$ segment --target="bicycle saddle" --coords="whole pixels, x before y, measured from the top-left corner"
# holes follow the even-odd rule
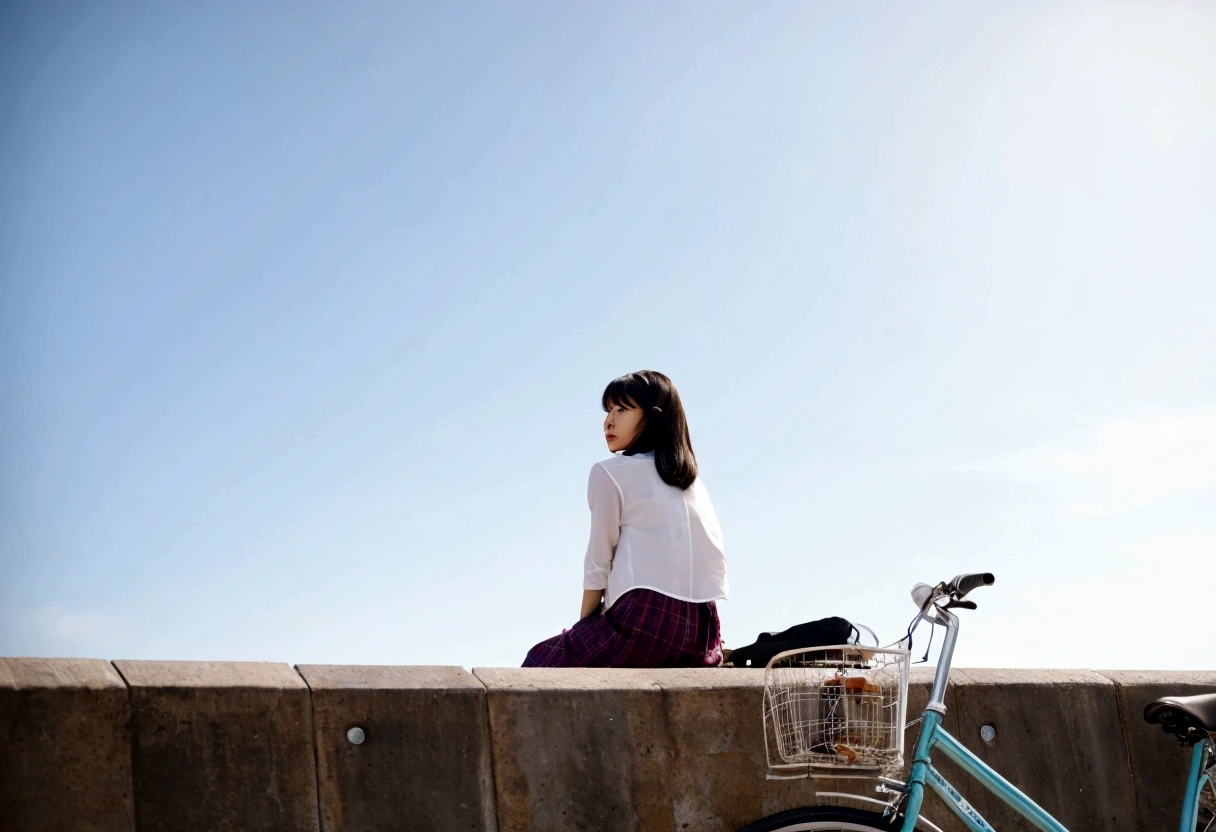
[[[1163,731],[1174,734],[1184,744],[1193,745],[1203,739],[1207,733],[1216,733],[1216,693],[1182,697],[1176,696],[1163,697],[1148,704],[1144,712],[1144,719],[1150,724],[1161,724]]]

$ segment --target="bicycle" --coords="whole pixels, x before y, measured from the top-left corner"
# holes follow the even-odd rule
[[[807,807],[783,811],[747,825],[739,832],[942,832],[920,813],[927,788],[935,792],[971,832],[996,832],[953,785],[931,764],[934,751],[942,753],[1041,832],[1069,832],[1063,825],[943,729],[944,700],[960,622],[952,610],[977,608],[966,596],[975,589],[995,583],[992,573],[962,575],[932,587],[918,583],[912,594],[920,609],[908,629],[908,641],[922,620],[946,632],[906,782],[887,776],[902,768],[908,650],[862,647],[855,645],[792,651],[775,656],[766,669],[765,698],[766,748],[771,728],[782,763],[769,762],[770,769],[824,766],[816,776],[840,776],[839,769],[855,769],[878,780],[878,792],[889,796],[886,801],[847,794],[836,795],[882,806],[881,811],[829,806]],[[1216,828],[1216,698],[1216,694],[1161,698],[1146,706],[1144,717],[1192,748],[1190,770],[1181,817],[1180,832],[1214,832]],[[768,674],[783,667],[787,675],[774,683]],[[791,682],[788,669],[795,669],[808,675]],[[1201,806],[1206,816],[1199,827]]]

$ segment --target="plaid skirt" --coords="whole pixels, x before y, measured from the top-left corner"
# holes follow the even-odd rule
[[[625,593],[605,612],[598,611],[576,623],[571,629],[538,644],[528,652],[522,667],[716,667],[722,663],[719,619],[714,602],[697,603],[678,600],[650,589],[634,589]]]

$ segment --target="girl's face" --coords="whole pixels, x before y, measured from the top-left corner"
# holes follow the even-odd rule
[[[641,409],[631,405],[610,405],[604,419],[604,432],[609,451],[614,453],[628,448],[638,434],[642,424],[643,416]]]

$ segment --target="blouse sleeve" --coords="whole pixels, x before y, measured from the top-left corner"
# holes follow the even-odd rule
[[[607,588],[608,578],[619,537],[622,506],[621,493],[616,483],[604,467],[597,463],[591,470],[588,485],[588,502],[591,513],[591,531],[585,559],[585,575],[583,589],[588,590],[601,590]]]

